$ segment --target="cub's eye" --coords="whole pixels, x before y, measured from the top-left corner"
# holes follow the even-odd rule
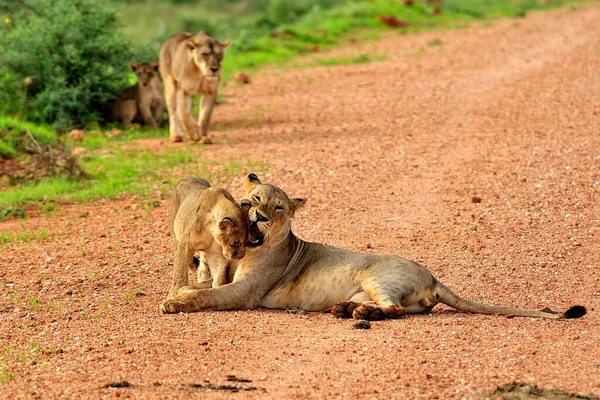
[[[276,206],[274,209],[275,212],[284,211],[284,208],[281,206]]]
[[[259,196],[255,195],[253,195],[253,199],[257,202],[260,202],[261,200]]]

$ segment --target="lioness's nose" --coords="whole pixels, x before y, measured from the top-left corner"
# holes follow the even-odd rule
[[[213,73],[216,73],[219,69],[218,67],[214,68],[216,67],[212,67],[210,68]]]

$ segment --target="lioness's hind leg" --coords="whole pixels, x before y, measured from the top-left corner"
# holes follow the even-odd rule
[[[337,318],[351,318],[354,310],[361,304],[353,301],[342,301],[335,304],[331,309],[331,313]]]
[[[372,301],[370,297],[363,291],[362,291],[352,296],[350,300],[347,300],[336,303],[331,309],[331,313],[337,318],[352,318],[354,310],[364,302]]]
[[[354,319],[377,320],[381,320],[386,318],[386,315],[381,307],[376,304],[376,303],[372,301],[370,302],[364,302],[354,309],[352,316]]]

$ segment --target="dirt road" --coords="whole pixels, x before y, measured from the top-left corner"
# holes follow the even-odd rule
[[[426,264],[441,281],[465,298],[498,305],[561,309],[577,304],[586,305],[590,314],[578,320],[555,321],[462,314],[441,305],[430,314],[374,323],[371,330],[353,330],[352,321],[334,319],[331,315],[262,310],[162,316],[157,309],[168,289],[171,261],[165,205],[152,210],[141,209],[135,199],[63,207],[56,216],[0,223],[0,230],[30,231],[41,227],[57,233],[49,238],[0,249],[0,338],[3,347],[0,394],[3,398],[318,398],[476,398],[507,382],[522,381],[542,387],[600,396],[600,121],[600,5],[590,5],[578,10],[528,15],[526,19],[499,21],[460,31],[387,36],[376,42],[354,44],[318,57],[383,55],[384,61],[358,65],[275,70],[254,77],[251,86],[226,88],[226,103],[217,108],[213,122],[229,128],[216,133],[216,144],[206,148],[207,158],[250,158],[270,166],[259,177],[310,201],[293,222],[293,230],[303,239],[376,254],[399,254]],[[241,178],[217,183],[241,198]],[[120,381],[123,388],[103,387]]]

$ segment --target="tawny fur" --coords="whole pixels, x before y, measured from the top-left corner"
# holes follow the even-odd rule
[[[131,68],[137,77],[137,83],[127,89],[118,97],[113,106],[112,111],[113,119],[127,126],[134,122],[142,122],[153,129],[157,127],[161,124],[164,107],[163,92],[164,92],[162,83],[157,75],[158,69],[158,63],[154,62],[150,64],[144,64],[132,63]]]
[[[178,183],[172,191],[169,203],[168,212],[170,231],[174,252],[173,278],[168,297],[174,297],[180,288],[189,285],[189,269],[194,268],[193,259],[195,253],[201,251],[201,261],[198,272],[198,284],[194,287],[215,287],[225,284],[229,260],[243,258],[248,234],[248,208],[242,208],[226,190],[213,187],[204,179],[196,178],[188,178]]]
[[[170,141],[175,142],[183,141],[186,136],[191,140],[209,144],[208,129],[210,120],[217,96],[218,86],[221,74],[221,62],[223,58],[225,49],[230,44],[229,40],[222,43],[201,32],[195,35],[188,33],[179,33],[167,39],[160,49],[159,59],[160,71],[165,84],[165,96],[169,117],[169,123]],[[198,122],[190,114],[192,96],[198,94],[202,94]]]
[[[439,302],[462,311],[486,314],[498,314],[556,319],[563,318],[576,318],[585,314],[585,308],[576,305],[564,313],[556,313],[550,310],[539,311],[516,308],[491,306],[462,299],[434,278],[426,268],[416,262],[395,255],[372,255],[352,252],[316,243],[306,242],[298,238],[291,232],[290,221],[297,209],[304,203],[304,199],[291,199],[279,188],[261,183],[255,175],[251,174],[246,181],[247,197],[251,204],[249,213],[250,225],[250,244],[258,237],[258,247],[247,247],[246,256],[238,262],[232,283],[218,288],[199,290],[183,287],[176,297],[163,303],[160,308],[165,313],[198,311],[204,309],[250,309],[258,307],[282,309],[302,309],[308,311],[330,310],[336,317],[353,317],[359,319],[397,318],[408,313],[421,313],[429,311]],[[263,235],[257,234],[256,226]]]

